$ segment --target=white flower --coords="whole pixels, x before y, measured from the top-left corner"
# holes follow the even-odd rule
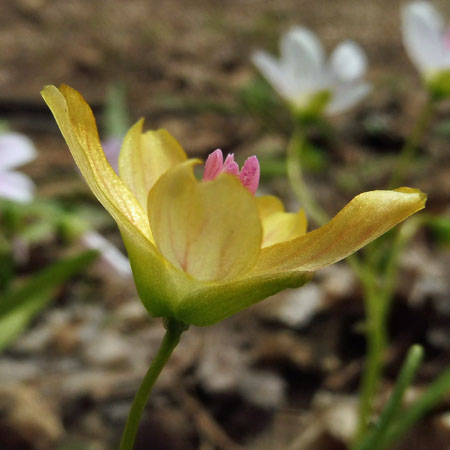
[[[318,95],[328,94],[329,98],[325,106],[325,113],[330,114],[338,113],[351,107],[355,104],[370,91],[371,85],[362,79],[366,71],[367,65],[367,59],[364,52],[358,44],[350,40],[340,43],[332,53],[327,62],[324,50],[315,34],[305,28],[297,26],[293,28],[282,37],[280,45],[281,55],[279,61],[264,51],[256,51],[252,56],[252,60],[255,65],[278,92],[283,97],[296,108],[300,110],[307,110]]]
[[[101,142],[105,155],[108,161],[115,171],[117,173],[119,173],[118,165],[118,161],[122,143],[122,139],[115,137],[109,137]]]
[[[34,193],[34,184],[28,176],[14,170],[17,167],[25,164],[33,160],[36,156],[36,150],[31,140],[22,134],[16,133],[6,133],[0,135],[0,197],[19,202],[27,202],[32,200]]]
[[[101,235],[95,231],[87,231],[81,238],[81,243],[87,248],[99,251],[102,262],[115,271],[119,275],[123,277],[132,276],[131,267],[128,258],[121,253],[115,246]]]
[[[428,1],[415,1],[406,5],[402,9],[402,29],[404,45],[410,58],[422,75],[426,78],[432,77],[440,72],[450,69],[450,30],[445,28],[444,22],[442,17],[436,9]]]

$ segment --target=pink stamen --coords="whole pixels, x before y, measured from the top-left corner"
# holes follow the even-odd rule
[[[251,156],[246,160],[240,173],[240,178],[242,185],[248,189],[254,195],[259,185],[260,171],[260,166],[258,160],[255,156]]]
[[[217,149],[209,155],[206,161],[205,166],[203,177],[203,181],[210,181],[216,178],[223,170],[223,155],[221,149]]]
[[[217,149],[209,155],[206,161],[203,177],[203,181],[209,181],[213,180],[222,173],[228,173],[239,178],[243,186],[253,194],[255,194],[259,184],[260,172],[260,168],[258,160],[256,156],[252,156],[247,159],[244,164],[241,171],[239,171],[239,167],[234,158],[234,154],[228,154],[224,162],[223,158],[223,154],[221,150]]]
[[[239,174],[239,168],[238,164],[234,161],[234,154],[228,154],[225,160],[223,168],[223,172],[230,173],[230,174],[238,176]]]

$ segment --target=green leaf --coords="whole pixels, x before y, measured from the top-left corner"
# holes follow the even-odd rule
[[[399,375],[393,392],[390,398],[382,412],[376,425],[372,431],[367,435],[363,441],[353,447],[352,450],[382,450],[386,448],[386,437],[392,423],[401,413],[401,407],[406,389],[410,386],[423,359],[423,348],[418,345],[413,345],[408,352]]]
[[[450,368],[446,368],[438,378],[433,381],[419,399],[405,411],[402,414],[395,423],[393,423],[387,434],[382,440],[380,448],[384,449],[398,441],[422,418],[433,408],[440,403],[450,390]]]
[[[6,239],[4,235],[0,232],[0,292],[6,291],[10,282],[13,277],[13,267],[12,250],[10,241]]]
[[[66,258],[51,265],[32,277],[19,287],[11,291],[0,299],[0,351],[12,342],[27,326],[34,316],[46,307],[53,298],[58,287],[78,272],[82,270],[94,260],[98,253],[95,251],[89,250],[75,256]]]

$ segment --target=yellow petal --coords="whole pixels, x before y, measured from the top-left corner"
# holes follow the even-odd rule
[[[149,220],[155,241],[161,253],[175,266],[199,280],[208,281],[229,279],[246,274],[255,263],[260,251],[262,232],[255,199],[241,184],[237,178],[229,174],[223,174],[210,182],[198,182],[193,175],[193,166],[198,160],[190,160],[167,171],[157,182],[149,194],[148,205]]]
[[[263,241],[262,246],[263,248],[301,236],[306,233],[307,223],[305,214],[302,209],[297,213],[288,213],[284,212],[284,207],[282,203],[277,197],[269,196],[264,196],[256,198],[263,229]]]
[[[100,144],[94,117],[91,110],[83,98],[79,93],[67,86],[62,86],[59,91],[55,86],[47,86],[42,92],[42,96],[50,108],[77,164],[91,189],[98,199],[118,223],[130,260],[139,294],[146,308],[152,315],[166,317],[173,315],[174,307],[177,297],[175,292],[172,273],[166,268],[168,264],[161,256],[151,241],[151,232],[147,217],[133,195],[123,183],[107,162]]]
[[[187,158],[185,152],[176,140],[165,130],[149,131],[144,134],[142,132],[143,120],[140,120],[130,129],[125,137],[121,150],[119,158],[119,168],[120,176],[123,181],[134,194],[142,208],[147,211],[147,204],[148,194],[151,189],[159,177],[170,168],[186,160]]]
[[[265,195],[267,196],[256,197],[257,204],[260,217],[262,221],[269,216],[278,212],[284,212],[284,206],[281,200],[277,197],[269,195]]]
[[[107,161],[100,143],[95,119],[89,106],[81,95],[75,90],[63,84],[58,90],[55,86],[46,86],[41,93],[45,101],[51,110],[79,169],[97,198],[113,217],[122,229],[132,233],[138,231],[145,237],[150,238],[150,229],[146,215],[132,194],[123,183]]]
[[[264,248],[302,236],[306,233],[306,225],[307,223],[304,211],[302,209],[297,213],[286,213],[281,212],[273,214],[263,221],[263,230],[264,234],[262,247]]]
[[[259,259],[252,272],[253,274],[267,272],[296,270],[297,271],[313,271],[338,261],[353,253],[414,213],[425,207],[426,195],[417,190],[408,188],[402,188],[394,191],[373,191],[360,194],[344,207],[328,224],[301,237],[263,249]]]

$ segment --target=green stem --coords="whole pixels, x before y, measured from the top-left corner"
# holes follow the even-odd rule
[[[157,379],[179,341],[181,335],[188,327],[184,324],[171,319],[167,319],[165,323],[166,333],[157,354],[153,360],[136,394],[132,404],[121,440],[120,446],[120,450],[132,450],[138,429],[141,417],[153,387]]]
[[[373,409],[373,400],[381,379],[384,353],[387,345],[387,322],[394,294],[398,268],[398,259],[403,249],[416,232],[422,222],[422,217],[416,220],[411,219],[399,228],[392,243],[390,253],[384,269],[380,276],[383,285],[379,284],[375,274],[379,272],[376,267],[375,262],[376,253],[372,250],[367,256],[368,260],[365,265],[365,276],[362,280],[363,284],[367,321],[366,337],[368,350],[361,388],[359,420],[356,436],[356,442],[360,442],[367,432],[367,428]]]
[[[290,185],[296,196],[307,214],[307,216],[312,218],[318,225],[323,225],[328,222],[329,218],[327,214],[315,200],[313,195],[309,190],[303,178],[303,175],[301,167],[301,152],[306,143],[306,138],[303,133],[297,130],[292,136],[287,149],[287,172]]]
[[[442,399],[447,394],[450,389],[450,368],[447,368],[431,385],[419,400],[418,400],[408,409],[401,416],[391,427],[388,433],[381,439],[380,448],[385,448],[397,441],[418,421]]]
[[[326,212],[317,202],[304,180],[301,165],[301,154],[303,146],[306,144],[306,135],[297,128],[290,139],[287,150],[287,171],[289,183],[298,200],[304,209],[308,217],[311,217],[317,225],[321,226],[327,223],[330,219]],[[364,269],[361,264],[359,258],[355,255],[351,255],[345,259],[355,272],[358,278],[362,280],[365,276]]]
[[[381,275],[381,279],[386,282],[384,287],[379,286],[378,272],[375,262],[375,248],[369,248],[364,263],[355,255],[347,258],[347,262],[352,268],[362,283],[364,290],[364,296],[366,308],[367,324],[366,338],[367,342],[367,353],[366,364],[362,381],[359,420],[356,438],[356,443],[366,434],[368,423],[373,410],[373,400],[381,378],[383,365],[383,359],[387,343],[387,318],[395,285],[396,273],[396,263],[401,249],[398,243],[393,251],[385,272]],[[292,189],[308,215],[318,224],[322,225],[328,222],[329,218],[326,213],[316,201],[304,180],[301,168],[301,152],[306,143],[306,135],[297,127],[289,143],[287,153],[287,166],[288,178]],[[410,144],[405,152],[409,156],[417,144]],[[423,133],[419,135],[414,133],[415,138],[414,142],[419,142]],[[425,128],[425,124],[418,128]]]
[[[370,417],[373,411],[373,400],[381,378],[382,373],[384,353],[387,343],[387,322],[385,313],[387,309],[382,303],[383,300],[377,295],[378,293],[375,285],[376,281],[374,276],[367,278],[363,283],[367,325],[366,334],[367,349],[366,362],[361,385],[359,412],[359,419],[356,436],[356,442],[360,441],[366,433]]]
[[[432,99],[428,99],[423,108],[411,133],[407,139],[402,149],[397,162],[396,168],[393,174],[390,182],[388,186],[389,189],[397,188],[403,183],[405,174],[418,149],[418,148],[423,140],[425,133],[433,116],[435,104]]]
[[[420,345],[415,345],[410,348],[397,380],[394,390],[390,398],[381,414],[377,424],[371,433],[361,442],[355,446],[352,450],[382,450],[382,440],[398,413],[401,407],[404,394],[411,383],[423,359],[423,349]]]
[[[389,299],[393,298],[398,270],[398,260],[403,251],[408,243],[412,238],[423,223],[424,221],[423,215],[419,215],[411,218],[397,228],[395,237],[386,263],[383,277],[384,279],[383,294],[388,307],[390,303]]]

